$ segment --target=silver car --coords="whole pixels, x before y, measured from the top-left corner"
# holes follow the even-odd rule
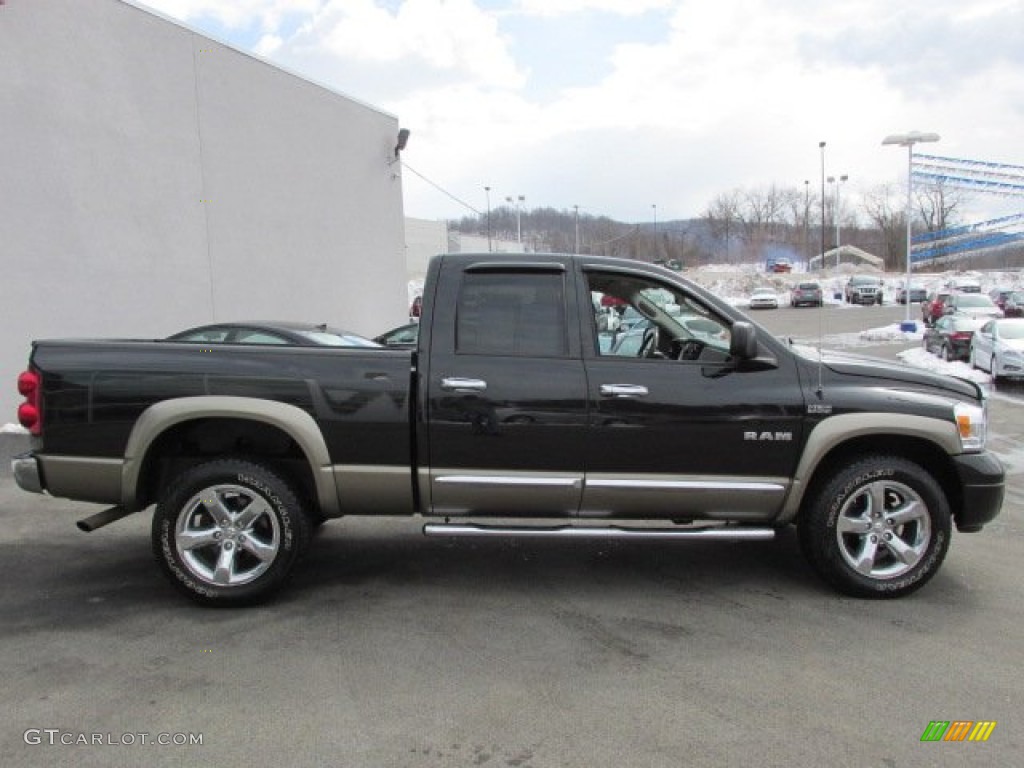
[[[992,319],[975,332],[972,338],[969,359],[972,366],[989,372],[995,380],[1010,377],[1024,377],[1024,318]]]
[[[988,296],[978,293],[953,293],[945,304],[943,310],[944,314],[962,314],[977,318],[1003,318],[1003,312]]]

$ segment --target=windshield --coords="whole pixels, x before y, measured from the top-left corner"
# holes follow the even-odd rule
[[[999,336],[1004,339],[1020,339],[1024,338],[1024,323],[1014,322],[1008,322],[998,324]]]
[[[375,348],[382,346],[370,340],[353,334],[343,333],[335,333],[323,331],[309,331],[301,330],[295,332],[319,345],[346,347]]]
[[[957,297],[956,301],[957,307],[969,307],[980,308],[978,307],[990,308],[994,306],[992,301],[988,297],[980,295],[962,295]]]

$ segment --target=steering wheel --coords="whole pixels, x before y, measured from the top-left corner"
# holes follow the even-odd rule
[[[655,325],[651,325],[644,331],[641,344],[637,354],[638,357],[645,358],[651,358],[664,357],[659,349],[660,339],[660,329]]]
[[[676,341],[678,345],[678,352],[675,359],[682,361],[693,361],[699,359],[704,349],[707,345],[704,342],[694,338]]]

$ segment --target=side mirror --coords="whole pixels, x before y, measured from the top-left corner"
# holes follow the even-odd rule
[[[731,329],[730,354],[734,358],[750,360],[757,356],[757,343],[755,327],[750,322],[738,321],[733,324]]]

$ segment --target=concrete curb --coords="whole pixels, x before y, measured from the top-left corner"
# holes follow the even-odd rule
[[[0,477],[11,477],[11,470],[10,463],[13,456],[30,450],[30,438],[28,435],[9,433],[0,433]]]

